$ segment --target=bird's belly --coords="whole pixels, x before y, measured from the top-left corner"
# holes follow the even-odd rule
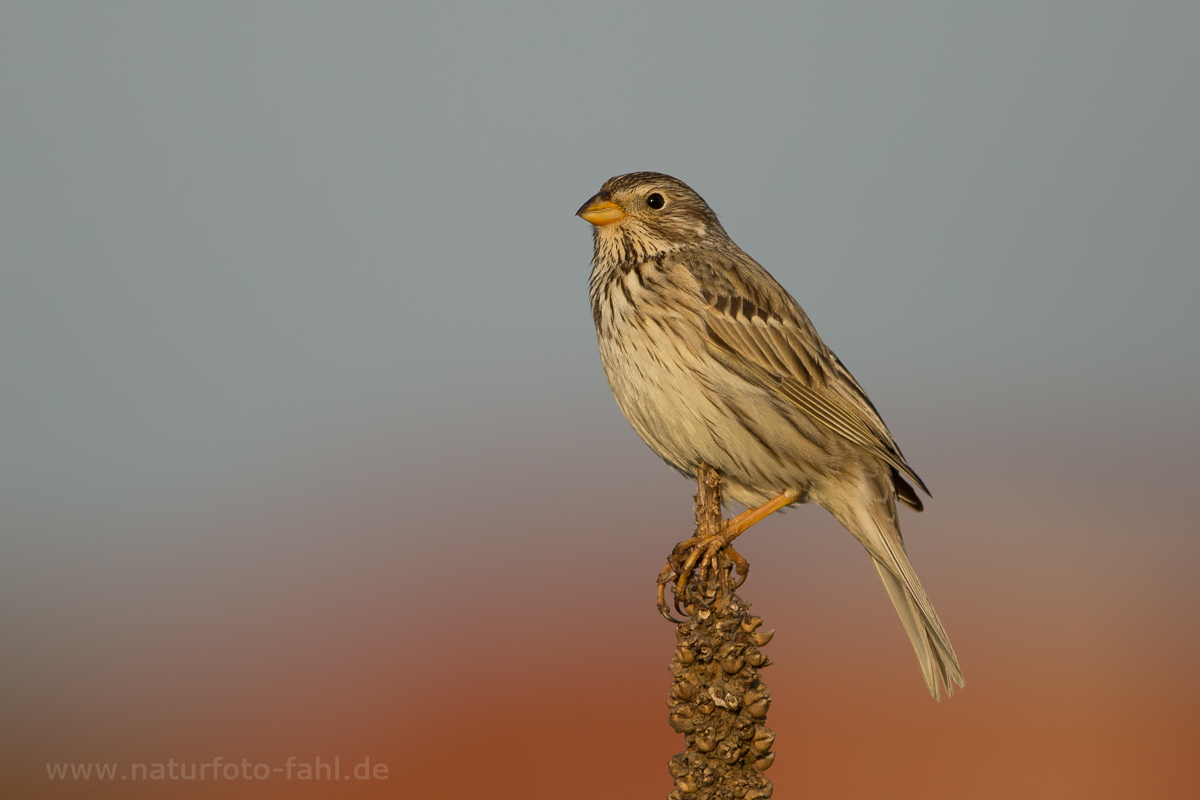
[[[808,452],[815,447],[773,397],[725,369],[708,354],[699,335],[680,335],[680,326],[671,326],[672,333],[652,322],[628,327],[608,338],[600,337],[600,351],[609,384],[624,415],[651,449],[680,472],[694,478],[700,460],[717,470],[725,478],[725,496],[748,506],[758,506],[785,489],[807,491],[813,477],[803,464],[822,455]]]

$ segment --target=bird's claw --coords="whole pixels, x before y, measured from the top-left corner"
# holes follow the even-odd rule
[[[671,562],[669,561],[660,573],[657,583],[656,589],[657,595],[657,606],[660,614],[668,621],[674,624],[680,624],[683,620],[676,619],[670,612],[665,599],[665,587],[671,580],[673,573]],[[679,610],[678,605],[678,595],[675,599],[676,610]],[[681,610],[680,615],[687,616]]]
[[[694,536],[676,545],[659,576],[656,587],[659,612],[669,621],[679,625],[680,621],[672,616],[665,600],[665,590],[668,583],[673,583],[673,598],[675,609],[681,616],[689,616],[681,606],[681,600],[695,573],[700,584],[706,584],[714,577],[719,581],[721,589],[726,595],[730,594],[745,582],[750,564],[731,546],[732,538],[724,529],[715,535],[707,537]],[[731,586],[730,572],[737,576]],[[729,565],[721,563],[723,559],[728,559]]]

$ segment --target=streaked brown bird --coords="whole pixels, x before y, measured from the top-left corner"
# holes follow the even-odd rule
[[[675,469],[694,479],[701,461],[719,472],[727,495],[749,509],[731,520],[707,553],[725,548],[748,527],[784,506],[813,501],[827,509],[867,550],[910,638],[932,697],[965,684],[953,648],[904,550],[895,501],[921,511],[923,505],[912,484],[929,491],[907,462],[863,389],[819,336],[802,308],[764,268],[731,240],[706,202],[682,181],[661,173],[637,172],[611,178],[576,213],[593,225],[594,251],[590,281],[590,298],[602,362],[612,391],[625,416],[649,447]]]

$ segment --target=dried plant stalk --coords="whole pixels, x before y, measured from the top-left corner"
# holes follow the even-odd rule
[[[729,798],[752,800],[771,797],[773,786],[763,772],[772,765],[774,734],[765,724],[771,697],[758,672],[772,662],[758,649],[769,642],[774,631],[760,631],[762,620],[749,614],[749,605],[732,589],[733,564],[723,555],[717,555],[716,564],[708,566],[702,581],[699,563],[676,603],[689,617],[677,626],[678,645],[670,669],[674,679],[668,701],[670,725],[685,736],[685,750],[671,758],[668,767],[676,786],[668,800],[713,800]],[[697,536],[713,536],[722,526],[720,478],[714,470],[702,464],[699,471],[695,509]]]

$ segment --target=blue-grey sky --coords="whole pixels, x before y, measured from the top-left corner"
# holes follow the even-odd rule
[[[1007,427],[1067,427],[1083,439],[1116,425],[1170,428],[1196,443],[1192,412],[1200,401],[1200,180],[1200,11],[1193,3],[817,4],[616,4],[6,4],[0,15],[0,101],[5,109],[0,184],[4,231],[0,247],[0,485],[5,507],[36,511],[38,502],[124,502],[261,469],[301,440],[363,436],[503,438],[494,428],[532,432],[542,414],[615,420],[597,364],[585,294],[590,234],[571,212],[610,175],[644,168],[672,173],[694,185],[722,216],[731,235],[789,288],[877,401],[901,442],[951,425],[955,434],[1008,440]]]

